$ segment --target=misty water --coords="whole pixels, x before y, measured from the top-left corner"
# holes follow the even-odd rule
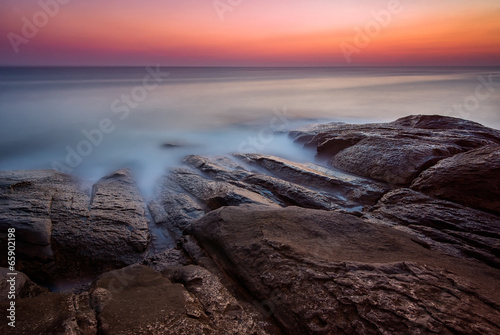
[[[410,114],[438,114],[466,118],[494,128],[500,128],[500,69],[496,68],[186,68],[158,68],[154,67],[122,68],[0,68],[0,169],[37,169],[56,168],[94,181],[117,169],[126,167],[131,169],[144,195],[150,196],[160,176],[181,163],[183,157],[189,154],[218,155],[240,152],[255,152],[272,154],[297,161],[312,161],[314,154],[293,143],[286,135],[286,131],[308,123],[339,121],[354,123],[391,121]]]

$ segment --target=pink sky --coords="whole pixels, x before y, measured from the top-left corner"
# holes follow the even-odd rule
[[[124,0],[60,0],[59,8],[43,23],[44,13],[39,1],[15,0],[2,0],[0,7],[0,65],[136,65],[157,64],[179,66],[327,66],[399,65],[500,65],[500,1],[476,0],[453,1],[367,0],[241,0],[239,5],[229,6],[227,0],[218,1],[227,11],[217,13],[212,0],[152,0],[148,1]],[[33,23],[35,17],[41,20],[32,37],[23,35],[24,18]],[[365,31],[371,27],[375,29],[366,44],[356,44],[357,31]],[[389,13],[391,8],[398,8],[387,17],[384,25],[374,26],[373,13]],[[41,3],[57,3],[57,0],[42,0]]]

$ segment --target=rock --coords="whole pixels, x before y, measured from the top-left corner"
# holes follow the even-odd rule
[[[337,204],[341,204],[345,207],[353,207],[358,204],[348,203],[345,199],[317,192],[297,184],[288,182],[271,176],[249,172],[239,165],[233,165],[237,170],[223,167],[208,158],[193,155],[188,157],[184,160],[189,164],[216,180],[228,182],[235,186],[255,192],[263,196],[284,207],[294,205],[307,208],[328,209],[341,209]],[[223,162],[228,165],[227,160]]]
[[[463,130],[474,133],[475,132],[486,139],[496,139],[497,141],[500,136],[500,132],[496,130],[486,127],[476,122],[453,117],[437,115],[409,115],[411,116],[403,117],[389,124],[400,126],[418,129],[426,129],[449,130]]]
[[[202,207],[190,196],[186,194],[173,191],[168,189],[168,186],[165,186],[158,197],[158,200],[150,202],[148,206],[151,213],[152,217],[156,224],[160,226],[177,241],[182,237],[182,232],[186,226],[196,219],[202,217],[205,213]]]
[[[271,193],[282,201],[285,206],[298,206],[306,208],[321,209],[331,210],[334,209],[340,209],[341,207],[355,207],[357,204],[350,203],[340,198],[314,191],[299,185],[266,175],[254,174],[244,178],[242,182],[255,186],[261,187],[263,189],[263,193],[266,191]]]
[[[265,169],[277,177],[289,182],[323,192],[330,197],[337,199],[336,203],[349,207],[354,206],[351,204],[366,205],[373,205],[383,194],[389,190],[389,187],[383,184],[334,169],[327,168],[314,164],[301,164],[292,162],[278,157],[258,154],[235,154],[235,156],[249,163]]]
[[[92,307],[96,310],[99,324],[99,333],[106,334],[215,334],[207,316],[204,312],[202,307],[190,293],[180,284],[172,283],[168,278],[164,277],[160,273],[144,266],[134,265],[126,268],[105,273],[95,281],[91,290]]]
[[[142,263],[150,267],[154,270],[160,272],[172,270],[179,267],[183,265],[187,265],[191,263],[187,256],[179,249],[170,248],[160,253],[155,254],[146,258]]]
[[[368,138],[360,141],[356,144],[345,149],[336,154],[331,162],[333,166],[356,174],[392,184],[399,185],[409,185],[422,171],[436,163],[443,158],[449,157],[461,151],[460,147],[453,144],[450,145],[438,143],[425,143],[413,140],[379,138]]]
[[[472,207],[500,214],[500,145],[489,145],[444,159],[432,167],[423,172],[413,183],[411,187],[416,190],[442,199],[446,199]]]
[[[346,334],[460,333],[491,334],[500,332],[500,289],[499,271],[474,261],[459,260],[428,249],[412,241],[412,236],[392,228],[373,224],[351,215],[334,212],[291,207],[276,209],[251,205],[225,207],[211,212],[191,225],[193,233],[202,246],[225,271],[243,285],[253,296],[277,321],[284,332],[291,334]]]
[[[82,182],[74,177],[50,170],[39,171],[0,171],[0,228],[3,232],[10,228],[16,228],[17,269],[24,272],[36,281],[50,282],[58,278],[68,278],[88,275],[138,262],[143,259],[148,243],[149,234],[143,201],[129,172],[123,169],[101,180],[95,185],[90,198],[89,190],[84,188]]]
[[[192,143],[181,141],[173,141],[169,142],[166,142],[160,145],[162,146],[159,146],[163,149],[176,149],[180,148],[197,147],[198,145]]]
[[[203,307],[205,312],[210,318],[219,333],[236,335],[241,334],[269,334],[278,333],[276,329],[270,324],[264,320],[258,311],[254,306],[247,304],[241,305],[230,293],[217,277],[207,270],[198,266],[190,265],[177,269],[173,276],[174,280],[183,284],[189,292],[196,296]]]
[[[42,272],[49,272],[53,270],[54,264],[54,258],[51,243],[52,222],[51,220],[53,199],[56,193],[73,193],[80,198],[85,196],[78,188],[73,177],[48,170],[41,170],[37,171],[0,171],[0,231],[7,236],[7,229],[11,228],[15,229],[17,260],[16,268],[27,273],[33,272],[38,269]],[[2,238],[2,254],[7,255],[7,246],[6,239]],[[1,265],[6,266],[6,258],[2,258]]]
[[[352,173],[397,185],[408,186],[421,172],[445,158],[487,145],[500,144],[500,131],[485,127],[477,123],[450,117],[431,115],[416,115],[399,119],[390,123],[364,124],[334,124],[312,127],[291,132],[290,136],[307,147],[316,148],[318,157],[327,160],[331,165]]]
[[[398,189],[386,194],[370,213],[371,217],[385,224],[390,224],[400,227],[408,227],[405,230],[419,236],[423,235],[427,237],[433,248],[458,257],[467,257],[474,258],[496,268],[500,268],[500,217],[453,203],[448,201],[439,200],[409,189]]]
[[[11,282],[14,283],[14,293],[15,299],[29,298],[34,297],[50,291],[46,288],[38,285],[30,280],[24,273],[17,271],[12,272],[7,268],[0,268],[0,303],[7,302],[13,299],[9,299],[9,295],[11,294]],[[8,275],[11,273],[16,273],[16,275]]]
[[[34,297],[19,299],[16,300],[16,317],[15,328],[8,326],[6,322],[0,323],[0,333],[5,334],[60,334],[83,335],[93,335],[97,334],[97,321],[94,313],[89,304],[89,297],[87,293],[80,295],[53,293],[44,293]],[[6,303],[0,303],[3,312],[7,309]]]
[[[203,268],[192,266],[183,267],[176,271],[175,278],[185,284],[189,290],[179,283],[174,283],[160,273],[144,266],[134,265],[123,269],[109,272],[102,275],[95,281],[91,290],[91,297],[92,305],[96,311],[100,327],[99,332],[105,334],[266,334],[261,328],[257,315],[247,313],[216,278]]]
[[[230,184],[225,182],[212,181],[204,178],[193,171],[186,169],[177,169],[171,174],[167,178],[178,185],[187,192],[195,197],[205,205],[209,210],[213,210],[223,206],[237,206],[246,203],[252,203],[265,205],[277,208],[277,204],[265,197],[259,194]]]

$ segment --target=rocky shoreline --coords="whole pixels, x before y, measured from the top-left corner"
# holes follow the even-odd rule
[[[1,322],[1,334],[500,334],[500,132],[469,121],[449,117],[417,115],[386,123],[357,125],[336,123],[310,126],[290,132],[291,139],[317,152],[317,162],[297,163],[278,157],[258,154],[236,153],[230,157],[187,156],[183,165],[163,177],[154,200],[146,204],[128,170],[118,170],[90,187],[75,177],[50,170],[26,171],[0,171],[0,225],[2,256],[7,254],[6,238],[8,227],[16,229],[16,330]],[[0,310],[7,310],[8,268],[1,269]],[[55,293],[46,288],[64,281],[81,283]],[[157,244],[160,230],[171,240],[168,245]],[[8,266],[3,256],[1,266]]]

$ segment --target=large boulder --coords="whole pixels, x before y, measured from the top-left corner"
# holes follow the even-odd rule
[[[340,124],[320,125],[297,130],[290,133],[291,137],[308,147],[316,148],[319,159],[325,159],[333,166],[356,174],[397,185],[408,186],[423,171],[445,158],[464,152],[488,145],[500,145],[500,131],[488,128],[474,122],[455,118],[433,115],[413,115],[388,123],[366,124]]]
[[[436,197],[453,201],[475,208],[484,210],[500,214],[500,145],[489,145],[480,148],[456,155],[452,157],[442,160],[432,167],[423,172],[413,183],[411,187],[414,189]]]
[[[91,191],[79,180],[74,177],[51,170],[39,171],[0,171],[0,228],[3,234],[10,228],[15,228],[17,259],[16,269],[23,271],[36,281],[51,281],[57,278],[75,277],[93,274],[135,263],[143,259],[148,245],[149,235],[144,202],[128,170],[120,170],[100,180]],[[2,244],[5,249],[5,239],[2,238]]]
[[[225,207],[211,212],[192,224],[192,232],[202,246],[225,271],[244,286],[257,302],[261,303],[287,333],[292,334],[385,334],[458,333],[491,334],[500,332],[500,289],[499,271],[474,261],[456,259],[428,249],[413,237],[390,227],[372,224],[354,216],[335,212],[291,207],[276,209],[252,205],[235,207]]]
[[[445,144],[402,139],[381,138],[371,137],[362,140],[356,144],[341,151],[333,157],[331,161],[332,165],[346,171],[378,180],[397,185],[408,185],[425,169],[433,165],[440,160],[460,152],[460,148],[453,144]]]

